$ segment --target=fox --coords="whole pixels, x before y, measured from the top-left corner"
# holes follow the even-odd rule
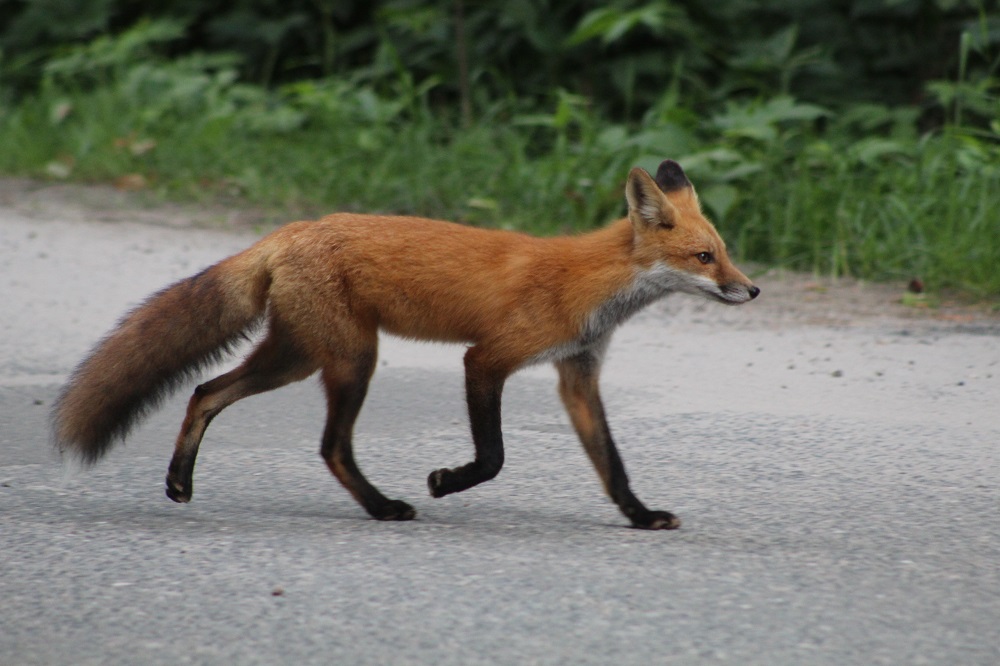
[[[506,379],[520,368],[551,362],[558,372],[558,392],[573,427],[608,496],[636,529],[677,529],[682,523],[672,512],[648,509],[634,494],[607,421],[597,380],[613,331],[641,309],[672,292],[688,293],[731,305],[747,303],[761,292],[729,259],[724,241],[704,214],[693,185],[677,161],[664,160],[654,176],[638,166],[630,171],[625,186],[627,216],[588,233],[543,238],[521,233],[416,217],[339,213],[282,226],[244,250],[158,292],[123,317],[69,376],[52,409],[52,428],[57,449],[92,464],[130,433],[137,423],[180,386],[260,330],[260,339],[238,367],[197,386],[190,397],[166,476],[166,497],[181,504],[192,500],[194,466],[206,428],[221,411],[241,399],[299,381],[319,372],[328,407],[319,453],[332,474],[371,517],[380,520],[412,520],[417,513],[409,503],[386,497],[362,474],[353,455],[353,429],[375,369],[380,331],[403,338],[464,344],[465,393],[475,459],[464,465],[432,471],[426,480],[431,497],[442,498],[495,478],[505,462],[500,403]]]

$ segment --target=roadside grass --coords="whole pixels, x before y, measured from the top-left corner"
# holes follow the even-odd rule
[[[845,153],[818,163],[805,154],[762,174],[754,189],[762,195],[744,201],[730,233],[747,255],[776,264],[832,275],[848,275],[879,280],[907,280],[918,278],[933,290],[954,289],[979,298],[1000,297],[1000,162],[996,150],[969,149],[962,137],[944,135],[926,138],[903,152],[887,155],[871,164],[860,164]]]
[[[955,127],[919,136],[912,119],[874,106],[868,113],[884,116],[885,123],[858,128],[856,114],[835,112],[782,97],[730,105],[708,118],[695,117],[671,96],[631,126],[618,125],[598,117],[582,99],[557,91],[548,110],[521,109],[515,99],[487,105],[470,125],[444,107],[432,105],[432,86],[420,87],[403,76],[388,89],[346,80],[309,81],[270,91],[240,83],[224,61],[189,60],[120,65],[96,78],[55,66],[38,94],[0,108],[0,173],[104,183],[155,190],[170,198],[204,200],[231,198],[288,212],[288,219],[337,210],[416,214],[546,234],[589,229],[623,213],[622,188],[628,169],[636,164],[652,170],[661,158],[677,158],[687,169],[707,209],[739,257],[824,274],[898,280],[920,277],[930,290],[957,289],[984,299],[1000,296],[1000,141]]]

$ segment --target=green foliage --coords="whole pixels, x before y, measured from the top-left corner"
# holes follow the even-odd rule
[[[645,3],[635,7],[630,3],[620,3],[595,9],[586,14],[566,41],[567,45],[574,46],[597,38],[606,46],[623,39],[627,34],[641,27],[660,38],[670,34],[679,35],[690,35],[696,31],[683,8],[672,3],[660,1]]]
[[[431,3],[414,0],[230,0],[224,3],[195,0],[141,3],[130,0],[14,0],[0,5],[0,78],[18,95],[38,88],[48,60],[103,36],[129,34],[138,22],[181,30],[161,52],[172,56],[197,52],[240,54],[240,80],[269,86],[335,74],[365,77],[366,82],[391,84],[402,66],[416,81],[439,80],[436,101],[447,102],[462,94],[462,77],[473,83],[482,106],[512,96],[537,109],[545,104],[556,87],[588,97],[602,112],[633,121],[661,98],[664,73],[678,70],[687,106],[699,110],[728,97],[785,94],[820,105],[875,99],[894,104],[911,103],[923,94],[925,83],[964,69],[959,78],[973,80],[996,64],[989,60],[998,35],[998,10],[983,0],[787,0],[763,3],[758,0],[616,0],[610,3],[596,0],[439,0]],[[461,55],[456,47],[460,35],[467,47]],[[957,48],[962,33],[969,35],[965,48]]]
[[[139,22],[117,36],[102,35],[83,45],[67,50],[64,54],[50,58],[43,67],[44,81],[56,86],[67,87],[85,87],[111,83],[128,69],[131,63],[153,57],[156,45],[179,39],[184,33],[184,26],[176,21],[160,20]]]
[[[664,156],[680,160],[698,186],[701,201],[740,255],[794,268],[893,279],[921,276],[931,288],[955,287],[985,295],[1000,295],[1000,231],[994,206],[1000,195],[1000,9],[972,0],[812,0],[695,2],[691,0],[444,1],[258,0],[151,2],[51,0],[17,0],[0,9],[0,172],[103,181],[125,177],[175,196],[227,196],[306,212],[341,208],[410,213],[547,232],[589,228],[621,213],[623,175],[636,163],[652,171]]]

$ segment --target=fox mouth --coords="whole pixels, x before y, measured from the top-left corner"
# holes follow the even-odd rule
[[[721,303],[734,306],[743,304],[753,299],[759,294],[759,290],[755,287],[746,287],[742,285],[725,285],[712,292],[712,296]]]

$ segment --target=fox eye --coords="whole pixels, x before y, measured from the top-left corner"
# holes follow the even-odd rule
[[[703,264],[708,264],[714,262],[714,257],[712,253],[708,252],[699,252],[696,256],[699,261]]]

